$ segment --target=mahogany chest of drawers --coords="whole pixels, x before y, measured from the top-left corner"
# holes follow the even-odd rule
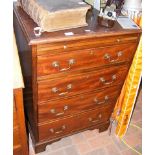
[[[86,130],[95,129],[99,129],[101,131],[107,130],[110,122],[110,117],[113,111],[116,102],[127,74],[139,41],[141,30],[129,30],[122,29],[120,25],[116,22],[113,28],[110,29],[99,26],[96,21],[95,11],[89,12],[87,18],[88,26],[79,28],[49,33],[45,32],[39,37],[34,36],[33,30],[37,25],[30,18],[20,7],[14,5],[14,26],[22,69],[25,83],[24,96],[24,101],[29,129],[33,142],[36,153],[44,150],[46,145],[72,134]],[[72,32],[72,36],[66,36],[66,32]]]

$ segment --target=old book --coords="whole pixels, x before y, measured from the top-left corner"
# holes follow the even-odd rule
[[[81,0],[19,0],[22,7],[38,25],[42,29],[40,30],[50,32],[54,31],[72,28],[87,26],[86,19],[86,14],[88,10],[91,6],[87,4]]]

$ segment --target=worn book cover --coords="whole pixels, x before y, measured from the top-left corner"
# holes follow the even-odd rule
[[[49,32],[66,29],[80,27],[85,26],[87,25],[86,20],[86,14],[89,8],[90,10],[91,6],[81,0],[19,0],[22,7],[29,15],[38,25],[42,29],[40,30]]]

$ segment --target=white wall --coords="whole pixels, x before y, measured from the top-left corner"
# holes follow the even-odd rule
[[[100,0],[95,0],[94,3],[94,8],[97,8],[95,9],[100,10]]]

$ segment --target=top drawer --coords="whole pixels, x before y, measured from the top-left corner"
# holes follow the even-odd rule
[[[83,50],[69,52],[65,52],[60,54],[54,55],[48,55],[38,56],[37,61],[37,73],[38,77],[43,76],[51,75],[53,76],[54,74],[66,72],[77,71],[85,69],[88,69],[96,67],[100,67],[105,65],[109,65],[115,63],[119,63],[129,61],[131,60],[135,51],[136,47],[136,43],[131,43],[129,44],[123,44],[115,46],[108,47],[102,48],[98,48]]]
[[[101,37],[97,37],[94,35],[92,39],[92,37],[90,38],[81,39],[77,40],[73,40],[73,39],[69,41],[67,40],[68,41],[63,40],[63,41],[49,43],[45,44],[41,44],[37,45],[37,55],[52,54],[56,54],[64,52],[78,50],[82,49],[95,48],[108,46],[112,46],[116,45],[132,43],[137,43],[139,39],[139,34],[125,34],[123,35],[114,35]]]

